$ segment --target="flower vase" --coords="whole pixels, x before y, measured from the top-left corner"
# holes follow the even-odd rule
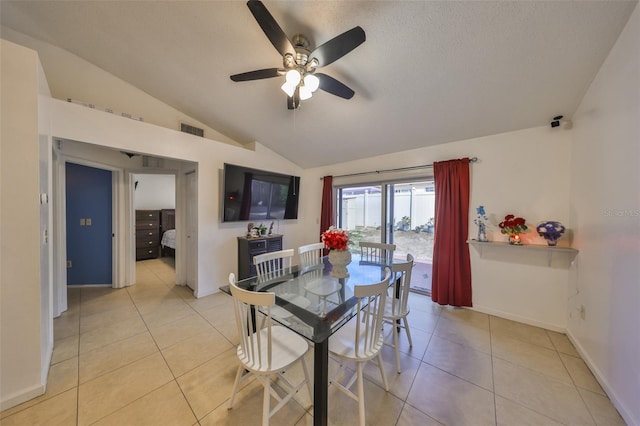
[[[551,238],[547,238],[545,239],[549,247],[550,246],[556,246],[557,244],[557,239]]]
[[[509,237],[509,244],[514,245],[521,245],[522,243],[519,234],[510,234]]]
[[[330,250],[328,257],[329,262],[332,265],[331,276],[337,278],[347,278],[349,274],[347,267],[351,262],[351,253],[347,250]]]

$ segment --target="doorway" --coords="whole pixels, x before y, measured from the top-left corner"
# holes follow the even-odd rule
[[[396,244],[394,258],[399,261],[405,260],[407,254],[412,254],[415,260],[411,283],[411,290],[420,293],[431,294],[431,286],[435,208],[435,187],[433,179],[411,180],[369,185],[343,186],[337,188],[337,225],[349,233],[352,250],[357,248],[359,241],[370,241]]]

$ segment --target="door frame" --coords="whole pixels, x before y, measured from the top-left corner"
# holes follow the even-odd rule
[[[54,254],[54,261],[58,268],[59,273],[54,282],[55,292],[61,312],[67,309],[66,236],[66,180],[65,171],[67,162],[100,169],[112,171],[112,279],[111,288],[125,287],[127,280],[125,266],[121,260],[121,254],[128,251],[124,245],[124,241],[121,237],[124,233],[124,225],[118,213],[125,204],[123,186],[123,169],[77,157],[66,155],[58,151],[54,157],[57,180],[55,184],[54,192],[57,200],[56,213],[54,220],[54,233],[55,239],[54,244],[57,249]]]

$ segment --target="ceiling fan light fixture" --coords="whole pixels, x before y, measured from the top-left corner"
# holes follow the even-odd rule
[[[290,84],[294,87],[298,85],[300,83],[301,79],[301,75],[299,71],[295,69],[288,70],[285,76],[286,82]]]
[[[319,78],[312,74],[307,74],[304,78],[304,84],[311,92],[315,92],[318,89],[319,85]]]
[[[295,91],[297,85],[296,84],[292,84],[288,81],[286,81],[281,87],[282,90],[290,97],[292,97]]]
[[[300,100],[306,100],[312,97],[312,91],[305,85],[300,85],[299,91],[300,95]]]

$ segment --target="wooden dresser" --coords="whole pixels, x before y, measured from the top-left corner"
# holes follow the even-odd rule
[[[160,248],[160,210],[136,210],[136,260],[152,259],[158,257]]]

